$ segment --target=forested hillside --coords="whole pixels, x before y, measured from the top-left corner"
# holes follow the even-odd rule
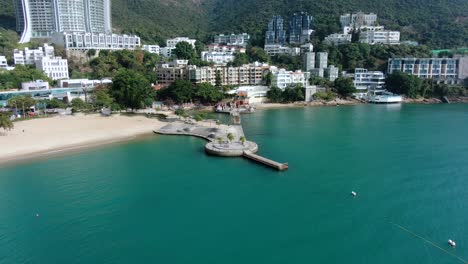
[[[264,30],[268,21],[273,14],[280,14],[286,17],[297,11],[307,11],[315,17],[316,39],[321,40],[325,35],[339,31],[339,15],[343,13],[360,11],[377,13],[381,24],[390,29],[402,30],[402,40],[416,40],[433,48],[448,48],[468,46],[468,0],[452,0],[448,1],[432,0],[383,0],[379,1],[371,0],[112,0],[113,26],[116,31],[140,34],[144,41],[153,42],[160,42],[164,39],[179,35],[184,35],[205,40],[213,33],[246,32],[254,34],[254,44],[261,44]],[[0,27],[14,29],[14,16],[12,0],[0,0]]]

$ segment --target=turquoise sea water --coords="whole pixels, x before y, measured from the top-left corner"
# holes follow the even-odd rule
[[[290,164],[290,170],[278,172],[241,158],[228,159],[206,156],[203,151],[204,140],[194,138],[157,135],[131,142],[0,168],[0,263],[296,263],[461,263],[468,258],[468,105],[362,105],[343,107],[266,110],[243,116],[244,129],[248,138],[259,143],[261,155]],[[454,250],[447,246],[447,239],[454,239],[458,246]],[[403,230],[398,225],[431,241],[434,245]],[[359,193],[354,199],[349,193],[353,190]]]

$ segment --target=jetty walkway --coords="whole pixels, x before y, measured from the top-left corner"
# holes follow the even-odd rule
[[[192,122],[174,121],[159,129],[154,130],[154,133],[165,135],[175,135],[192,136],[202,138],[209,142],[205,145],[205,150],[208,154],[225,157],[244,157],[270,167],[281,171],[288,169],[288,163],[279,163],[255,154],[258,150],[258,145],[254,142],[245,140],[245,136],[241,124],[232,125],[216,124],[214,121]]]

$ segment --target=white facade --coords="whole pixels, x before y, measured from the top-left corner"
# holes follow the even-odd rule
[[[7,69],[8,66],[6,57],[4,56],[0,56],[0,69]]]
[[[353,73],[349,75],[353,80],[354,85],[357,90],[381,89],[382,89],[385,83],[385,76],[383,72],[379,71],[368,71],[367,69],[357,68],[356,67],[354,75]]]
[[[279,88],[283,90],[290,85],[295,84],[299,84],[303,86],[304,87],[308,87],[309,85],[309,79],[310,75],[308,72],[296,71],[288,71],[284,69],[277,69],[272,71],[272,81],[271,85]]]
[[[181,42],[186,42],[190,44],[194,48],[195,48],[195,44],[196,40],[195,39],[191,39],[187,37],[176,37],[178,38],[168,39],[166,42],[166,46],[170,48],[175,48],[178,43]]]
[[[246,49],[242,47],[236,46],[213,44],[207,46],[207,51],[212,52],[221,52],[234,53],[238,52],[241,53],[245,53],[246,51]]]
[[[223,44],[233,46],[237,46],[246,47],[250,39],[250,35],[246,33],[241,33],[243,34],[235,34],[227,35],[221,34],[214,37],[214,43],[219,44]]]
[[[41,1],[33,0],[14,0],[15,6],[17,26],[17,32],[23,32],[19,43],[24,43],[29,42],[31,38],[47,38],[56,32],[63,32],[67,31],[76,32],[111,33],[111,4],[110,0],[45,0]]]
[[[47,45],[49,44],[44,44],[43,47],[38,47],[40,48],[34,49],[24,48],[24,50],[21,50],[15,49],[13,55],[15,65],[33,65],[42,58],[45,57],[54,57],[54,47]]]
[[[158,54],[159,56],[160,52],[160,46],[158,45],[144,45],[143,44],[142,49],[150,53]]]
[[[351,43],[352,37],[352,35],[350,34],[341,34],[335,33],[325,37],[324,42],[330,45],[341,45]]]
[[[201,58],[203,61],[212,62],[219,65],[224,65],[230,62],[234,61],[235,55],[231,52],[210,52],[205,51],[201,52]]]
[[[35,80],[37,81],[26,82],[22,82],[21,85],[21,89],[22,91],[39,90],[44,90],[49,89],[49,83],[42,80]]]
[[[294,47],[289,47],[278,44],[266,44],[264,47],[265,52],[270,56],[274,56],[281,55],[286,54],[284,55],[299,56],[302,49]]]
[[[359,36],[359,41],[362,43],[366,43],[371,45],[376,44],[396,45],[400,44],[400,32],[398,31],[378,30],[380,31],[361,31]]]
[[[84,88],[95,87],[99,85],[107,85],[112,83],[111,79],[96,80],[82,79],[65,79],[61,80],[57,80],[59,81],[57,83],[60,88]]]
[[[67,60],[59,57],[51,58],[47,57],[43,57],[40,61],[36,61],[36,69],[44,71],[45,74],[50,78],[54,80],[64,79],[68,79],[69,77],[68,66]]]
[[[67,50],[76,50],[83,51],[91,49],[102,50],[118,50],[127,49],[131,50],[135,49],[141,45],[141,42],[139,37],[135,35],[129,35],[97,33],[73,32],[64,32],[60,33],[57,33],[52,36],[52,41],[57,44],[63,46]]]

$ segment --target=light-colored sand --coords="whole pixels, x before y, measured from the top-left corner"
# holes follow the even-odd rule
[[[116,115],[118,116],[105,117],[95,114],[96,115],[61,116],[16,122],[14,124],[14,129],[10,131],[0,131],[0,163],[36,157],[54,153],[102,144],[131,139],[139,135],[152,133],[153,129],[158,129],[167,124],[155,119],[147,118],[143,116],[135,116],[131,117]]]

